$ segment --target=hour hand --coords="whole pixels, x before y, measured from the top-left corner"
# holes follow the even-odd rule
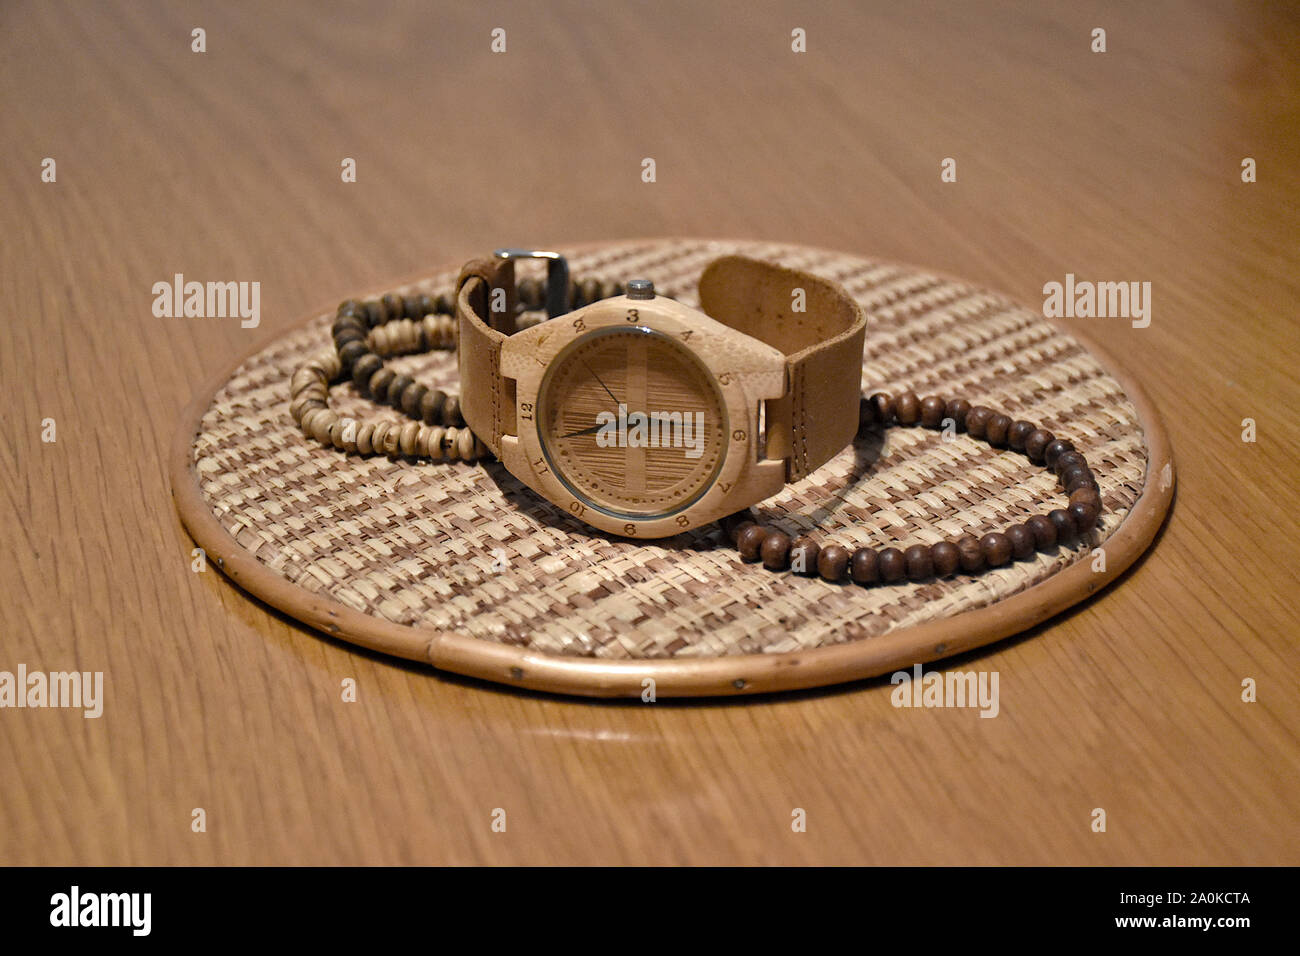
[[[588,434],[592,434],[600,430],[604,426],[596,424],[589,427],[577,430],[560,436],[561,440]]]

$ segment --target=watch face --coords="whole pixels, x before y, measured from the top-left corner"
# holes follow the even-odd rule
[[[709,489],[723,462],[727,429],[725,405],[713,377],[692,352],[667,335],[639,326],[597,329],[571,342],[548,367],[539,390],[537,424],[542,447],[549,466],[582,504],[613,515],[644,519],[670,515],[691,505]]]

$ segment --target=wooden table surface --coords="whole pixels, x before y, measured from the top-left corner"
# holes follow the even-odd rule
[[[49,709],[0,709],[0,862],[36,864],[621,863],[1169,864],[1298,863],[1297,516],[1300,72],[1297,16],[1265,4],[439,4],[26,3],[0,9],[3,449],[0,669],[104,671],[104,716]],[[201,382],[313,308],[498,247],[668,234],[796,241],[924,265],[1002,290],[1037,308],[1044,283],[1065,277],[1151,282],[1152,324],[1139,330],[1123,319],[1069,319],[1143,379],[1172,436],[1180,479],[1174,510],[1153,551],[1114,587],[1044,627],[945,666],[999,671],[1002,713],[894,709],[887,680],[744,702],[611,704],[534,695],[444,676],[325,639],[242,594],[218,573],[196,574],[165,480],[165,449]],[[179,272],[192,279],[261,282],[261,328],[244,330],[237,319],[154,317],[152,285]],[[492,28],[506,28],[506,53],[490,52]],[[940,182],[943,158],[957,159],[957,182]],[[357,160],[357,183],[340,181],[343,158]],[[656,159],[657,182],[641,182],[642,158]],[[1093,27],[1106,29],[1106,53],[1091,52]],[[358,681],[358,702],[340,700],[346,677]],[[807,53],[791,52],[794,28],[806,29]],[[1257,183],[1242,182],[1243,158],[1257,161]],[[206,30],[206,53],[191,51],[193,28]],[[41,182],[44,158],[55,159],[57,182]],[[807,832],[792,832],[793,809],[806,810]],[[1093,808],[1106,810],[1106,833],[1093,832]]]

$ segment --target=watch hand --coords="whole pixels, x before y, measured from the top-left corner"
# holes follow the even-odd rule
[[[620,401],[605,384],[584,359],[581,359],[582,363],[587,370],[606,392],[616,405],[622,404]]]
[[[598,424],[586,428],[575,431],[559,436],[562,439],[588,434],[594,433],[604,426]]]

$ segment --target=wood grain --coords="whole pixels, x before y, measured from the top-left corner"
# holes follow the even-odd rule
[[[1296,15],[1260,5],[688,5],[297,5],[22,3],[0,9],[3,344],[2,668],[104,670],[108,696],[98,721],[64,710],[0,710],[0,863],[1300,863],[1297,812],[1297,420],[1300,73]],[[509,243],[560,246],[585,239],[692,234],[781,239],[910,261],[1040,303],[1043,283],[1078,277],[1152,282],[1152,324],[1068,319],[1141,378],[1168,426],[1179,465],[1178,502],[1155,551],[1103,596],[1023,637],[947,665],[1000,672],[1001,715],[893,709],[885,681],[743,703],[620,704],[554,699],[441,676],[325,639],[251,601],[216,573],[196,574],[164,481],[167,441],[196,387],[273,328],[291,328],[310,307]],[[178,272],[195,279],[261,281],[262,329],[230,319],[155,319],[151,285]],[[508,53],[489,53],[489,30],[507,28]],[[1089,52],[1092,27],[1107,29],[1108,53]],[[808,53],[789,52],[793,27],[808,30]],[[358,183],[340,182],[340,160],[357,158]],[[940,183],[942,158],[957,158],[958,182]],[[1258,161],[1258,183],[1240,181],[1242,157]],[[1090,831],[1092,808],[1107,809],[1108,833]],[[42,158],[56,158],[58,182],[41,183]],[[207,833],[190,832],[192,808],[207,810]],[[193,27],[207,30],[207,53],[190,52]],[[358,682],[358,703],[340,701],[341,680]],[[640,182],[645,156],[656,158],[658,182]],[[1240,701],[1245,677],[1258,681],[1258,703]],[[790,831],[794,807],[808,811],[807,833]],[[40,441],[44,418],[57,420],[57,442]],[[491,831],[493,809],[506,809],[508,832]],[[1242,442],[1243,418],[1257,422],[1258,441]]]

